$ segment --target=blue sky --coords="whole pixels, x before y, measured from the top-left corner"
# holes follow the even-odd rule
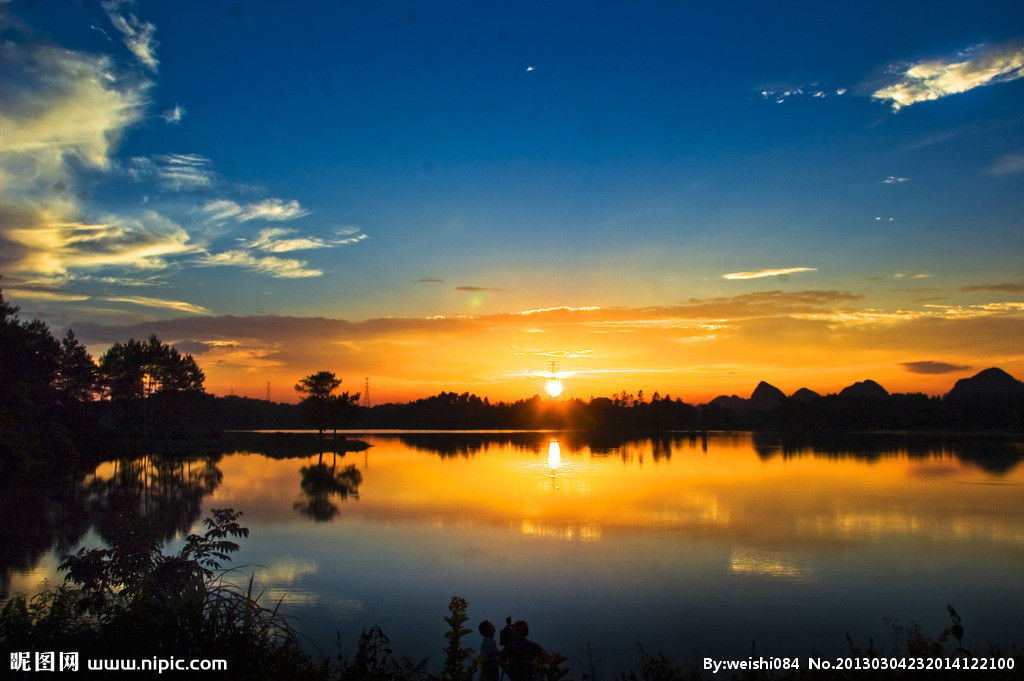
[[[369,375],[399,396],[457,386],[509,396],[531,388],[512,379],[549,355],[584,357],[579,374],[609,372],[629,381],[702,394],[760,377],[827,390],[870,375],[890,376],[895,387],[940,391],[940,383],[991,365],[1024,370],[1024,352],[1013,342],[1023,312],[1024,8],[1017,3],[948,3],[394,2],[307,3],[14,0],[0,3],[0,273],[5,297],[57,328],[87,329],[96,352],[118,334],[152,331],[195,352],[218,389],[254,390],[268,372],[285,377],[327,361],[340,374]],[[254,315],[270,323],[289,316],[298,337],[318,317],[341,321],[360,332],[331,331],[333,351],[286,352],[297,340],[233,334],[230,319]],[[415,373],[438,352],[464,358],[466,337],[429,325],[439,317],[469,317],[499,332],[483,357],[454,364],[428,380]],[[518,312],[549,308],[588,308],[586,323],[535,314],[522,326]],[[417,328],[415,339],[373,325],[384,318]],[[944,346],[930,342],[934,324],[951,326]],[[779,338],[773,355],[753,350],[767,335]],[[675,336],[654,339],[652,326]]]

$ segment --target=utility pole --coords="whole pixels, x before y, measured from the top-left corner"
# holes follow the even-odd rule
[[[362,400],[362,406],[369,408],[370,406],[370,380],[368,376],[365,379],[363,395]]]

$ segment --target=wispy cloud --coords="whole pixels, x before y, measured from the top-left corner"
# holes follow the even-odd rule
[[[572,307],[568,306],[560,306],[556,307],[534,309],[518,311],[510,314],[524,316],[554,312],[588,312],[600,310],[601,308],[597,306]]]
[[[167,264],[165,258],[197,252],[198,247],[192,243],[187,232],[175,223],[152,211],[144,211],[139,217],[130,219],[113,217],[105,221],[88,223],[55,219],[46,214],[30,215],[30,221],[23,224],[8,224],[3,234],[4,239],[10,246],[15,258],[0,257],[0,263],[11,270],[52,276],[72,274],[74,270],[119,267],[138,269],[163,269]]]
[[[885,179],[880,181],[880,183],[889,185],[898,184],[904,183],[909,181],[909,178],[903,177],[894,176],[890,176]]]
[[[998,177],[1004,177],[1024,173],[1024,153],[1015,153],[1005,155],[1000,158],[988,169],[988,174]]]
[[[155,181],[160,188],[172,191],[195,190],[204,190],[213,186],[215,179],[211,160],[197,154],[164,154],[151,157],[135,157],[129,160],[127,167],[128,172],[134,181]]]
[[[1017,293],[1024,293],[1024,283],[1018,282],[1012,282],[1010,283],[987,284],[981,285],[972,285],[961,287],[959,290],[966,293],[975,292],[994,292]]]
[[[260,202],[243,205],[230,200],[215,200],[206,203],[203,210],[211,215],[212,219],[219,220],[233,219],[239,222],[245,222],[257,219],[272,221],[290,221],[308,215],[309,211],[301,207],[297,200],[284,201],[276,198],[270,198]]]
[[[916,361],[912,362],[904,362],[900,364],[906,371],[916,374],[943,374],[956,372],[966,370],[972,368],[968,365],[959,365],[936,361]]]
[[[180,301],[175,301],[150,297],[128,296],[110,296],[105,299],[111,302],[122,302],[146,307],[166,309],[193,314],[209,315],[211,311],[202,306]]]
[[[304,260],[281,258],[274,256],[257,256],[246,250],[233,250],[215,254],[206,254],[199,262],[204,265],[215,266],[236,266],[270,275],[275,278],[287,279],[317,277],[323,274],[321,270],[309,268]]]
[[[5,293],[10,297],[18,299],[39,300],[54,302],[70,302],[75,303],[92,300],[97,300],[105,302],[118,302],[152,308],[165,309],[192,314],[210,314],[210,310],[202,306],[186,302],[153,297],[112,295],[102,294],[89,294],[81,292],[39,287],[27,287],[18,286],[5,289]],[[120,280],[112,282],[121,285]]]
[[[114,27],[123,35],[126,46],[142,65],[154,72],[158,69],[159,62],[156,57],[156,48],[158,44],[155,39],[156,26],[148,22],[140,21],[134,13],[126,12],[121,8],[134,6],[134,0],[106,0],[101,4]]]
[[[935,275],[931,273],[923,272],[900,272],[893,275],[894,278],[899,279],[920,279],[929,278]]]
[[[847,93],[847,88],[829,86],[816,82],[803,85],[770,85],[760,90],[760,96],[765,100],[780,104],[792,98],[808,97],[815,99],[824,99],[829,97],[842,96]]]
[[[3,291],[7,297],[13,299],[25,299],[64,302],[78,302],[88,300],[90,296],[83,294],[57,290],[48,290],[17,287],[7,288]]]
[[[507,291],[507,289],[487,287],[467,285],[465,286],[456,286],[454,290],[466,292],[496,292]]]
[[[326,248],[331,245],[322,239],[311,237],[294,237],[295,230],[276,228],[268,228],[260,231],[256,238],[250,243],[251,247],[263,251],[275,253],[303,250]]]
[[[181,106],[176,104],[174,107],[163,112],[161,116],[167,123],[172,124],[180,122],[186,113],[185,109]]]
[[[298,201],[273,198],[244,202],[225,199],[207,201],[183,223],[159,212],[165,208],[123,211],[96,211],[83,199],[103,183],[127,177],[169,192],[207,192],[222,184],[211,159],[196,153],[164,153],[118,160],[116,149],[127,131],[147,118],[154,81],[143,73],[158,71],[156,26],[135,16],[133,0],[104,0],[102,7],[132,54],[121,59],[57,47],[49,42],[29,39],[0,42],[0,223],[0,271],[13,276],[12,282],[42,282],[56,288],[48,294],[37,290],[35,299],[66,300],[65,295],[193,313],[206,313],[206,309],[190,303],[132,296],[110,297],[110,287],[132,286],[141,270],[157,276],[173,267],[229,265],[279,278],[320,277],[324,272],[303,260],[279,257],[275,254],[356,244],[368,238],[358,227],[345,226],[311,236],[284,229],[264,229],[223,253],[212,249],[203,235],[209,228],[260,221],[281,223],[310,215]],[[158,115],[169,125],[181,121],[186,110],[178,104]],[[70,288],[74,283],[94,286],[92,292],[60,292],[59,287]],[[166,204],[172,210],[183,210],[180,199]],[[124,67],[131,59],[144,69]]]
[[[950,95],[966,92],[977,87],[1015,80],[1024,76],[1024,45],[1018,42],[990,45],[978,45],[949,58],[942,58],[891,67],[889,71],[895,75],[895,81],[871,94],[871,98],[889,103],[894,112],[918,102],[934,100]]]
[[[5,66],[0,72],[0,88],[5,93],[0,105],[0,190],[26,192],[33,188],[50,195],[55,184],[67,183],[73,174],[71,162],[76,161],[101,170],[108,168],[111,151],[127,128],[142,119],[148,100],[149,82],[132,83],[118,78],[113,62],[108,57],[91,55],[48,45],[18,45],[8,42],[0,45],[0,60]],[[28,176],[15,170],[28,158],[35,172]]]
[[[756,271],[744,272],[735,272],[722,275],[724,279],[735,280],[741,280],[762,278],[786,275],[797,273],[817,271],[817,268],[798,267],[794,268],[768,269]]]

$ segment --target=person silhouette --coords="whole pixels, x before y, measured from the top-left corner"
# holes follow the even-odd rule
[[[498,681],[500,669],[500,656],[497,644],[494,639],[496,628],[489,620],[485,620],[477,627],[483,638],[481,643],[479,659],[481,666],[481,681]]]
[[[513,638],[500,653],[501,663],[511,681],[532,681],[539,663],[543,660],[544,652],[540,645],[528,639],[529,631],[528,624],[523,619],[513,623]]]

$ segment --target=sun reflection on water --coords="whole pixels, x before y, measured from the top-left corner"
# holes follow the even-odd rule
[[[730,568],[733,573],[739,574],[756,575],[804,581],[808,580],[811,576],[811,569],[798,565],[796,557],[786,552],[737,547],[733,552],[730,558]]]
[[[548,465],[552,472],[557,471],[561,458],[560,446],[558,440],[554,438],[550,440],[548,448]]]

